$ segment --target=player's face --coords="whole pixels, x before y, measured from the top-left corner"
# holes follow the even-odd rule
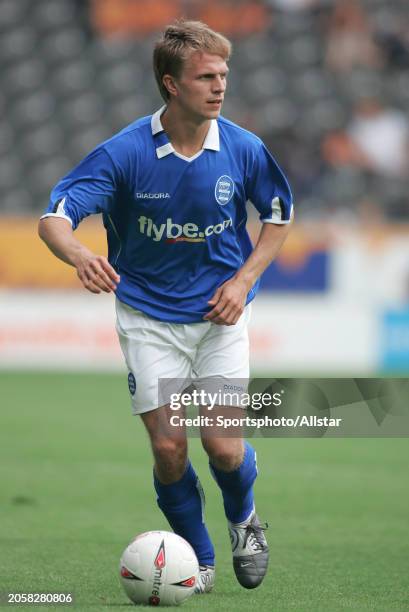
[[[194,118],[201,120],[217,118],[220,113],[226,88],[226,81],[228,70],[226,62],[221,56],[197,51],[191,54],[184,64],[182,72],[179,78],[174,80],[175,92],[174,98],[176,103],[188,114]]]

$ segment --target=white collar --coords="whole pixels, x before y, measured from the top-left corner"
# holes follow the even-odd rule
[[[218,129],[217,119],[211,119],[210,126],[208,132],[204,141],[202,149],[208,149],[216,151],[220,151],[219,127]],[[151,122],[152,135],[154,136],[164,131],[160,118],[167,107],[164,105],[152,115]],[[161,158],[175,151],[171,143],[169,142],[164,145],[156,147],[157,158]]]

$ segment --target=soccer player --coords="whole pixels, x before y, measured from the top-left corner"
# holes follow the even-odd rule
[[[260,138],[220,116],[226,88],[231,43],[201,22],[181,21],[166,28],[154,51],[154,74],[165,105],[151,116],[139,119],[97,147],[56,185],[38,229],[41,237],[55,255],[75,268],[84,287],[93,293],[116,292],[117,330],[129,372],[128,381],[134,413],[141,416],[149,436],[154,458],[154,482],[158,504],[175,532],[191,543],[201,564],[197,592],[210,592],[214,583],[215,552],[203,518],[203,497],[200,484],[188,456],[186,435],[166,435],[170,407],[158,400],[158,379],[246,379],[249,375],[247,326],[250,306],[257,290],[259,276],[276,256],[287,235],[292,215],[292,198],[288,182]],[[258,587],[267,571],[268,549],[262,526],[255,511],[253,487],[257,474],[255,450],[240,437],[208,436],[204,428],[201,441],[209,457],[210,468],[222,494],[232,544],[233,564],[238,581],[246,588]],[[75,238],[73,231],[85,216],[102,213],[108,241],[108,258],[90,251]],[[259,212],[262,225],[254,250],[246,230],[246,207],[249,200]]]

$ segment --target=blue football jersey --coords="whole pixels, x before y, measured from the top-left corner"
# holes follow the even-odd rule
[[[292,209],[292,195],[285,176],[260,139],[256,136],[222,117],[212,121],[202,150],[190,159],[176,152],[163,129],[160,119],[164,107],[153,115],[140,119],[97,147],[57,184],[52,192],[48,208],[43,216],[58,216],[68,219],[74,230],[84,217],[101,212],[107,235],[109,261],[121,277],[116,293],[119,300],[159,320],[180,323],[201,322],[210,308],[208,303],[217,288],[236,273],[251,253],[252,247],[246,228],[248,201],[252,202],[258,211],[262,222],[284,224],[290,221]],[[247,303],[252,300],[257,290],[258,281],[248,294]]]

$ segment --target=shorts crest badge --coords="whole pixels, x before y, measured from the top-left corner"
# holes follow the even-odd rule
[[[128,387],[130,392],[132,396],[134,396],[136,389],[136,382],[134,374],[131,371],[128,375]]]

